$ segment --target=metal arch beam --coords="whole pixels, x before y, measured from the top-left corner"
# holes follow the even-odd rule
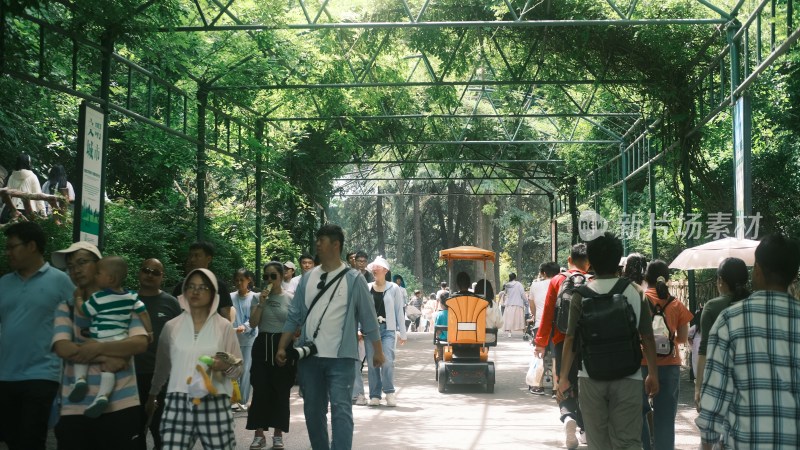
[[[383,164],[381,165],[392,164],[448,164],[452,163],[465,164],[505,163],[526,163],[549,164],[564,164],[566,160],[554,159],[549,160],[545,159],[530,160],[532,159],[493,159],[443,160],[380,160],[374,161],[370,160],[366,161],[343,161],[328,162],[324,161],[314,163],[314,165],[346,165],[351,164],[356,165]]]
[[[597,145],[604,145],[619,144],[621,140],[577,140],[565,139],[563,140],[529,140],[523,141],[501,140],[465,141],[455,140],[414,141],[392,142],[394,141],[382,141],[362,142],[363,145],[460,145],[468,146],[479,145],[535,145],[558,144],[574,144]]]
[[[532,118],[596,118],[619,117],[640,117],[639,113],[603,112],[599,113],[528,113],[520,114],[516,113],[502,114],[410,114],[385,115],[363,116],[316,116],[263,118],[266,122],[311,121],[346,120],[361,121],[386,120],[425,119],[446,119],[453,118],[457,119],[468,118],[499,118],[499,117],[511,119]]]
[[[262,24],[211,26],[194,26],[160,27],[155,31],[164,32],[198,32],[231,31],[297,30],[356,29],[385,29],[389,28],[400,29],[459,28],[542,28],[565,27],[598,27],[621,26],[652,26],[673,25],[677,26],[716,25],[727,23],[726,19],[640,19],[636,20],[624,19],[602,19],[590,20],[536,20],[514,21],[442,21],[420,22],[362,22],[305,23],[268,25]]]
[[[344,89],[367,88],[397,88],[420,87],[463,86],[471,87],[488,86],[542,85],[570,86],[575,85],[632,85],[641,86],[651,84],[644,80],[612,79],[583,79],[581,80],[498,80],[444,81],[385,82],[341,83],[296,83],[213,86],[209,87],[209,91],[224,90],[280,90],[311,89]]]

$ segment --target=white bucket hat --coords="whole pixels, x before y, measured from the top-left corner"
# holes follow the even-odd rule
[[[382,267],[386,269],[388,271],[390,271],[390,267],[388,261],[384,258],[381,256],[377,256],[374,261],[368,264],[366,268],[366,270],[370,271],[371,272],[377,267]]]

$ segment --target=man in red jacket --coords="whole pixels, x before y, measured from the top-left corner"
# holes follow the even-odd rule
[[[562,284],[570,276],[577,273],[584,274],[590,269],[585,244],[581,243],[573,246],[568,261],[568,271],[557,275],[551,279],[546,298],[541,322],[535,338],[535,355],[540,358],[544,357],[545,347],[549,344],[552,334],[556,363],[555,373],[560,373],[563,344],[565,336],[558,328],[553,326],[557,297]],[[583,430],[583,420],[578,406],[577,395],[578,371],[579,363],[573,363],[569,376],[570,383],[573,387],[573,394],[560,403],[561,420],[565,426],[565,444],[568,449],[575,449],[579,444],[576,430],[579,426]],[[580,355],[576,355],[576,361],[580,361]]]

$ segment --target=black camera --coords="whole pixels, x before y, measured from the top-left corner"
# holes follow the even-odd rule
[[[290,359],[297,360],[303,359],[317,354],[317,346],[312,342],[308,342],[299,347],[294,347],[288,350],[288,355]]]

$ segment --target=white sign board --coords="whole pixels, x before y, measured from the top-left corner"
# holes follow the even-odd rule
[[[81,209],[80,210],[80,240],[99,245],[102,194],[101,187],[103,152],[104,114],[100,111],[87,105],[85,109],[85,119],[83,125],[83,153]]]

